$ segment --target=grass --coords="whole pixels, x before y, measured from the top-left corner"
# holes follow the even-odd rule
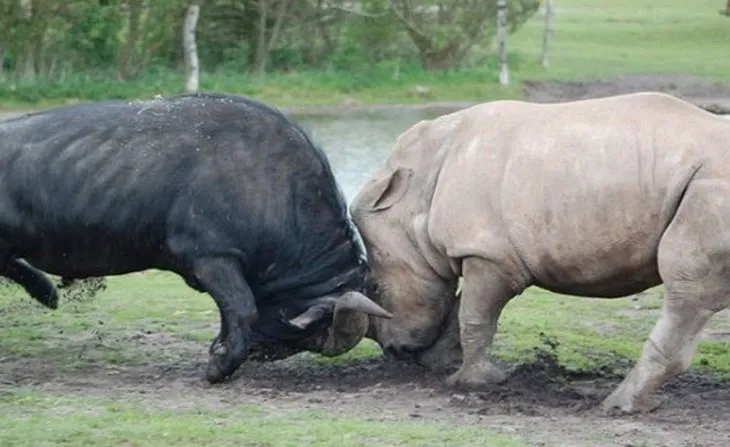
[[[611,300],[565,296],[556,294],[537,288],[531,288],[507,306],[500,321],[500,328],[495,341],[495,356],[510,362],[523,362],[535,357],[535,348],[545,349],[546,341],[558,343],[556,351],[560,363],[572,369],[588,371],[602,369],[627,370],[638,358],[643,345],[659,317],[662,299],[662,287],[644,292],[637,301],[625,298]],[[717,339],[708,338],[700,342],[691,368],[697,372],[711,374],[725,380],[730,379],[730,345],[722,336]],[[712,318],[706,329],[710,333],[725,334],[730,328],[730,316],[726,310]]]
[[[487,445],[498,447],[524,445],[519,437],[478,428],[446,426],[427,421],[389,421],[382,418],[357,418],[346,415],[256,406],[241,399],[231,408],[216,408],[214,398],[203,403],[192,400],[177,408],[143,400],[119,389],[114,397],[92,392],[57,393],[33,385],[3,388],[0,374],[0,446],[100,445],[203,445],[208,442],[218,445],[284,446],[305,444],[318,446],[353,445]],[[144,364],[193,363],[206,360],[205,347],[217,330],[218,316],[211,298],[188,289],[176,276],[157,271],[143,273],[110,278],[106,289],[92,299],[65,301],[57,311],[43,310],[16,287],[6,287],[0,296],[0,366],[6,358],[36,359],[50,367],[56,380],[63,380],[65,373],[88,371],[91,364],[108,369]],[[535,348],[544,349],[544,337],[558,342],[557,353],[560,363],[575,370],[602,368],[622,369],[634,362],[657,317],[661,301],[661,288],[650,290],[638,301],[626,299],[606,300],[569,297],[531,288],[511,303],[504,312],[495,345],[495,356],[510,362],[529,362],[535,355]],[[730,378],[730,344],[704,339],[694,360],[693,370]],[[330,360],[314,355],[302,357],[303,362],[352,364],[381,354],[374,343],[367,340],[346,355]],[[726,333],[730,326],[728,317],[720,315],[712,321],[708,330]],[[167,343],[163,348],[146,345],[146,337],[134,334],[153,334]],[[184,345],[196,341],[200,352]]]
[[[73,370],[80,363],[100,362],[129,365],[148,363],[152,358],[147,357],[143,347],[135,348],[138,335],[161,334],[173,342],[207,344],[218,331],[218,313],[212,299],[187,287],[177,276],[159,271],[149,271],[144,273],[107,278],[108,288],[92,299],[64,301],[57,311],[49,311],[39,306],[16,287],[6,287],[0,295],[0,350],[5,356],[45,358],[63,370]],[[533,359],[535,348],[544,348],[546,338],[558,341],[557,354],[562,364],[574,369],[595,369],[634,361],[659,316],[662,297],[661,287],[644,292],[639,300],[621,299],[610,300],[564,296],[533,287],[512,301],[503,312],[495,342],[495,356],[509,362],[524,362]],[[699,344],[693,367],[696,371],[710,373],[730,379],[730,345],[721,339],[715,340],[710,337]],[[336,358],[310,356],[311,361],[326,364],[346,364],[381,355],[376,343],[365,340],[352,351]],[[724,311],[714,317],[707,329],[721,335],[730,330],[730,316]],[[175,353],[167,352],[171,360],[176,360]],[[158,352],[153,352],[154,360],[159,361]]]
[[[524,80],[584,80],[633,74],[685,74],[726,81],[730,72],[730,59],[725,56],[730,27],[730,19],[717,13],[722,5],[716,0],[698,0],[694,2],[667,0],[658,5],[653,0],[622,0],[611,2],[595,0],[563,0],[558,2],[554,37],[550,55],[551,67],[548,71],[539,66],[543,27],[542,17],[537,15],[509,39],[512,84],[504,89],[497,84],[497,66],[493,49],[485,47],[475,51],[475,57],[487,58],[479,67],[447,73],[425,73],[419,70],[404,70],[398,79],[393,78],[393,64],[385,64],[374,69],[354,69],[349,72],[298,72],[286,74],[270,74],[263,80],[229,71],[202,74],[201,89],[205,91],[221,91],[249,95],[281,107],[300,106],[337,105],[349,100],[363,104],[406,103],[457,100],[477,101],[520,97]],[[182,92],[184,81],[180,73],[152,70],[142,78],[121,84],[110,73],[87,73],[70,75],[61,82],[51,84],[38,81],[21,83],[0,83],[0,108],[49,107],[69,102],[152,97],[157,94],[168,95]],[[424,96],[416,92],[415,85],[427,87],[431,92]]]
[[[288,410],[252,405],[244,398],[224,409],[214,406],[215,399],[199,402],[192,398],[176,408],[120,390],[114,397],[91,391],[60,394],[32,386],[3,387],[0,373],[0,446],[120,445],[141,446],[165,445],[278,446],[341,446],[387,445],[400,446],[487,445],[498,447],[522,446],[518,438],[475,427],[450,427],[437,423],[417,420],[392,422],[380,419],[328,414],[317,411]],[[217,330],[218,314],[211,299],[190,289],[177,276],[157,271],[143,273],[109,278],[106,289],[90,299],[65,300],[57,311],[44,310],[16,287],[6,285],[0,295],[0,366],[9,358],[37,359],[52,367],[53,377],[63,380],[64,374],[89,370],[89,365],[101,365],[107,371],[118,366],[205,361],[205,347]],[[314,363],[352,363],[381,354],[374,343],[365,341],[353,351],[335,359],[304,356]],[[162,348],[148,347],[144,338],[134,334],[152,334],[170,343]],[[199,358],[190,358],[191,349],[176,349],[187,341],[200,342]]]
[[[717,14],[722,4],[712,0],[699,0],[690,3],[679,0],[656,2],[649,0],[620,0],[608,2],[597,0],[561,0],[556,2],[555,33],[550,55],[551,69],[543,70],[534,65],[529,65],[524,72],[514,73],[518,79],[543,79],[576,80],[636,74],[670,73],[701,76],[710,79],[727,80],[730,69],[730,60],[721,57],[726,48],[730,30],[730,18]],[[539,59],[541,48],[542,22],[533,19],[511,39],[510,48],[525,60],[534,61]]]
[[[246,446],[355,446],[378,445],[415,446],[486,445],[497,447],[509,447],[521,445],[515,440],[477,428],[457,429],[419,422],[401,422],[397,424],[329,415],[318,412],[290,412],[274,411],[245,405],[224,411],[213,408],[152,409],[133,403],[119,403],[109,399],[86,397],[81,398],[42,394],[37,392],[22,390],[0,396],[0,446],[86,446],[109,445],[142,446],[201,446],[208,445],[241,447]]]

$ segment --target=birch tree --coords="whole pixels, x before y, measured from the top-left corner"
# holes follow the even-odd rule
[[[549,68],[549,48],[551,39],[553,32],[552,22],[554,14],[553,4],[552,0],[545,0],[544,21],[544,27],[543,42],[541,60],[541,65],[545,68]]]
[[[499,63],[500,67],[499,76],[499,81],[501,85],[509,85],[509,71],[507,61],[507,51],[506,47],[507,33],[507,4],[506,0],[498,0],[497,5],[497,34],[499,50]]]
[[[199,91],[199,63],[196,40],[196,31],[200,10],[199,4],[189,4],[184,25],[183,42],[186,79],[186,92],[192,93]]]

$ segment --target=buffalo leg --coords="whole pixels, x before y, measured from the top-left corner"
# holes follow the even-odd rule
[[[474,388],[504,381],[506,377],[505,373],[490,361],[489,352],[496,331],[499,317],[505,305],[515,295],[504,278],[493,264],[478,258],[467,258],[463,264],[464,281],[458,315],[463,359],[460,369],[447,378],[447,385],[455,387]]]
[[[212,344],[210,350],[210,358],[206,374],[207,380],[211,383],[219,383],[232,374],[243,362],[247,356],[250,345],[250,326],[258,316],[253,295],[248,285],[241,274],[238,262],[232,258],[210,258],[196,261],[193,269],[195,277],[203,290],[210,294],[216,303],[221,316],[221,331]]]
[[[23,287],[29,295],[46,307],[52,309],[57,309],[59,300],[57,291],[55,287],[48,277],[41,271],[33,267],[23,260],[17,258],[13,258],[7,261],[0,274],[10,279]]]

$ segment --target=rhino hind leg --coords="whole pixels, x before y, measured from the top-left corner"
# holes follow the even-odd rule
[[[724,224],[730,220],[730,204],[722,206],[730,195],[730,186],[719,190],[700,187],[690,188],[674,219],[660,241],[658,256],[659,270],[665,286],[666,294],[660,318],[651,332],[637,363],[617,389],[606,398],[602,405],[606,412],[633,413],[654,411],[662,401],[654,394],[668,379],[684,372],[690,367],[701,330],[714,314],[728,307],[730,303],[730,232]],[[718,198],[716,192],[721,192],[724,197]]]
[[[714,312],[703,308],[695,302],[691,302],[686,295],[669,293],[664,304],[661,316],[644,345],[640,358],[625,380],[602,403],[603,409],[610,413],[645,413],[653,411],[661,405],[661,399],[654,394],[666,380],[687,370],[690,366],[697,342],[699,333]]]
[[[58,308],[59,299],[57,290],[48,277],[41,271],[33,267],[23,260],[16,258],[11,258],[5,265],[0,274],[22,286],[29,295],[41,304],[46,307],[54,310]]]
[[[458,313],[462,360],[461,367],[446,379],[447,386],[459,388],[472,389],[503,382],[508,378],[505,373],[489,359],[489,352],[497,327],[498,320],[505,305],[516,294],[494,265],[478,258],[467,258],[463,264],[464,281]]]
[[[258,316],[253,295],[247,283],[240,272],[240,267],[237,259],[222,257],[200,259],[195,262],[192,273],[195,279],[196,287],[212,296],[219,310],[221,318],[221,330],[212,343],[210,349],[210,358],[206,373],[207,380],[211,383],[220,383],[235,372],[246,358],[250,344],[250,326]]]

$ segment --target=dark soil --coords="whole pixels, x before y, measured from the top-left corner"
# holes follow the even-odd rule
[[[551,350],[538,350],[536,361],[513,366],[509,381],[480,392],[456,392],[444,386],[443,377],[429,373],[417,365],[383,359],[370,359],[347,365],[325,365],[315,362],[308,353],[274,363],[247,363],[226,383],[212,387],[204,379],[206,345],[153,334],[135,334],[135,344],[144,359],[160,359],[155,364],[113,365],[89,362],[70,372],[61,372],[54,363],[38,359],[0,358],[0,393],[3,387],[29,386],[66,395],[97,395],[163,409],[203,407],[234,410],[241,405],[264,405],[282,411],[316,410],[376,420],[427,420],[465,426],[481,426],[523,436],[533,445],[550,446],[730,446],[730,387],[708,376],[687,373],[668,383],[663,389],[664,405],[652,414],[635,416],[605,415],[597,405],[618,384],[629,365],[618,361],[614,367],[598,371],[575,372],[558,365]],[[84,350],[77,346],[67,346],[70,351]],[[70,340],[72,345],[92,342]]]

